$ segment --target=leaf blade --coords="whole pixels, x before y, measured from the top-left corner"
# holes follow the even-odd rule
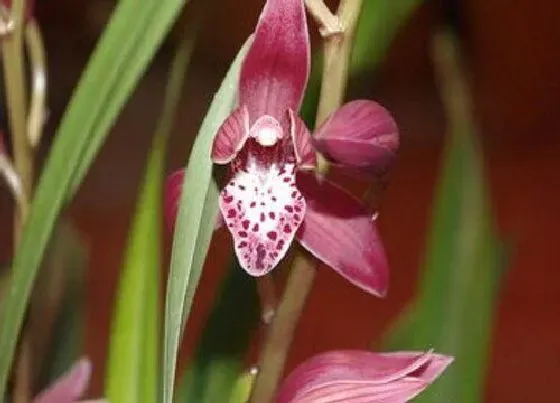
[[[164,342],[163,353],[163,383],[161,400],[165,403],[172,402],[177,354],[184,323],[188,317],[206,253],[208,249],[217,211],[210,211],[207,205],[207,198],[210,190],[210,198],[217,198],[217,188],[212,183],[212,163],[210,157],[211,144],[219,126],[232,110],[236,102],[238,77],[241,63],[248,48],[248,41],[238,53],[214,98],[193,145],[183,184],[183,191],[180,199],[172,250],[165,306]],[[200,226],[204,219],[204,225]]]

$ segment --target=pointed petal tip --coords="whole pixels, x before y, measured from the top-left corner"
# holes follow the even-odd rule
[[[88,358],[84,357],[76,362],[68,371],[52,384],[49,388],[45,390],[33,400],[33,403],[48,403],[73,402],[80,398],[87,388],[90,380],[92,369],[92,363]]]

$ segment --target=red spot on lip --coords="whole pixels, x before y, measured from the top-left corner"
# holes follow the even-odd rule
[[[286,224],[283,229],[284,232],[286,233],[290,233],[292,231],[291,227],[287,224]]]
[[[252,229],[253,232],[257,232],[259,229],[259,224],[257,223],[255,223]]]
[[[284,177],[283,180],[283,182],[287,183],[290,182],[291,178],[289,177]]]
[[[243,220],[242,223],[241,223],[244,229],[248,229],[250,223],[249,220]]]
[[[300,216],[298,214],[294,214],[293,218],[294,218],[295,221],[299,221],[300,220]]]
[[[271,219],[275,219],[275,213],[273,212],[269,212],[269,216]]]
[[[272,240],[276,240],[277,239],[277,235],[276,231],[271,231],[267,232],[267,237]]]
[[[232,218],[236,217],[237,213],[235,209],[229,209],[227,214],[227,218]]]
[[[263,222],[264,222],[266,217],[265,218],[265,214],[261,212],[260,215],[260,221]]]
[[[285,210],[291,213],[293,212],[293,207],[289,205],[287,205],[283,208],[285,208]]]
[[[248,242],[244,241],[241,241],[239,244],[239,248],[243,248],[248,246]]]
[[[240,237],[245,238],[248,236],[247,232],[245,231],[239,231],[238,234]]]
[[[302,208],[298,205],[297,204],[294,208],[296,212],[301,212],[302,210]]]
[[[285,243],[285,241],[283,240],[279,240],[276,247],[277,250],[281,250],[283,247]]]
[[[249,208],[253,208],[256,207],[256,202],[252,201],[254,202],[251,202],[249,206],[251,207]]]
[[[225,203],[231,203],[233,200],[233,196],[229,195],[225,195],[223,199]]]

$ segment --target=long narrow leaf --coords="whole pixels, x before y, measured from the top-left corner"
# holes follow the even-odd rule
[[[102,117],[107,94],[117,97],[120,104],[113,111],[112,121],[130,94],[131,86],[138,81],[146,65],[156,52],[157,46],[179,12],[184,0],[121,0],[78,86],[58,131],[57,136],[37,189],[25,230],[13,262],[13,273],[9,292],[5,301],[0,330],[0,397],[4,395],[7,379],[24,313],[37,271],[56,220],[71,190],[76,189],[75,178],[81,178],[91,163],[109,128],[109,124],[96,131],[96,122],[106,122]],[[130,57],[132,48],[137,47],[138,40],[144,38],[144,33],[151,30],[153,34],[152,40],[142,47],[143,57]],[[121,82],[125,84],[119,91],[120,82],[117,72],[126,72],[128,79]],[[137,64],[123,67],[127,60]],[[159,7],[160,12],[154,13],[155,7]],[[89,146],[93,151],[87,151]]]
[[[159,379],[158,338],[159,332],[158,305],[161,245],[161,235],[160,231],[162,180],[164,168],[165,143],[171,131],[174,122],[187,68],[193,48],[193,37],[185,37],[175,55],[166,89],[164,103],[156,131],[154,143],[136,213],[118,294],[116,314],[111,339],[106,382],[106,397],[113,402],[149,403],[157,400]]]
[[[236,103],[238,78],[241,63],[248,48],[248,41],[239,52],[214,99],[202,124],[192,149],[185,176],[182,195],[180,200],[173,243],[165,309],[163,368],[163,384],[161,400],[165,403],[171,403],[172,399],[178,348],[184,325],[189,315],[193,298],[201,273],[203,264],[209,245],[217,214],[217,188],[212,179],[212,163],[210,157],[211,145],[215,134],[223,121],[231,111]]]
[[[133,403],[152,402],[156,400],[158,373],[158,348],[157,331],[158,325],[157,312],[158,288],[161,259],[161,209],[162,177],[164,173],[165,136],[157,136],[148,163],[146,173],[137,205],[117,295],[115,316],[111,334],[106,385],[106,397],[113,403]]]
[[[459,401],[463,403],[473,403],[482,401],[483,384],[488,353],[492,319],[498,288],[499,268],[502,262],[502,248],[497,239],[491,218],[484,182],[481,156],[476,143],[474,127],[470,116],[465,84],[458,69],[453,43],[448,36],[440,36],[437,43],[437,64],[441,66],[442,84],[450,122],[450,134],[444,157],[442,176],[436,196],[433,225],[429,242],[427,259],[418,295],[409,318],[389,338],[391,348],[421,349],[434,348],[438,351],[455,356],[455,362],[438,381],[418,398],[419,402]]]

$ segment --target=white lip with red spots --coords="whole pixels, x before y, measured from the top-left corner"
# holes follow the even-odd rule
[[[306,204],[303,196],[296,187],[295,178],[295,164],[289,162],[291,158],[285,158],[287,153],[294,153],[287,143],[291,140],[281,141],[283,137],[280,126],[273,118],[266,116],[256,122],[251,131],[250,138],[242,151],[233,163],[233,175],[230,181],[222,190],[219,203],[224,220],[233,237],[235,250],[241,265],[249,273],[255,276],[264,275],[274,268],[285,255],[304,217]],[[271,141],[272,128],[279,129],[275,137],[275,141]]]

